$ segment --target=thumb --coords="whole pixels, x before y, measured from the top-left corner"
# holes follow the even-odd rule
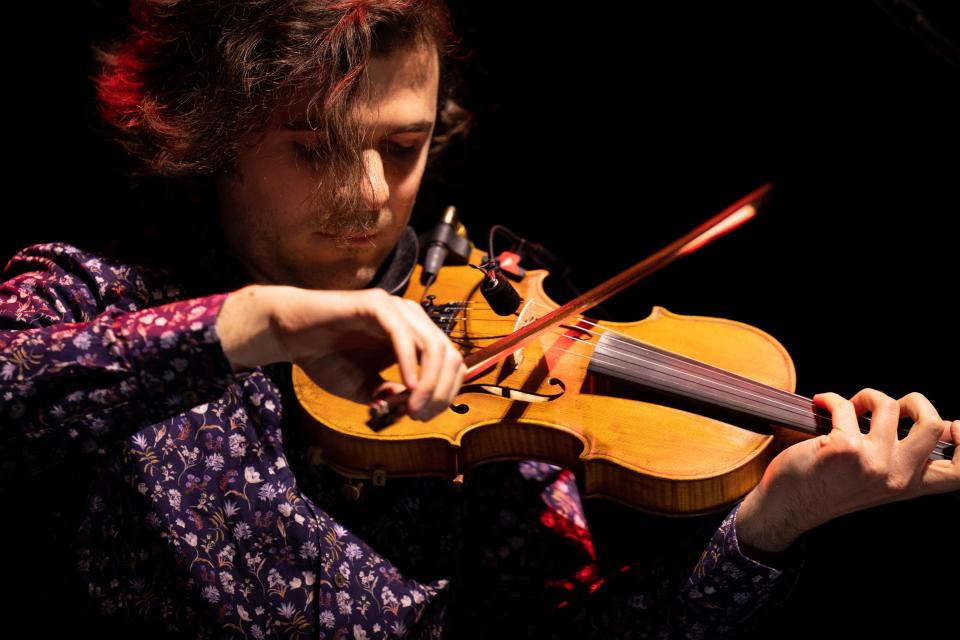
[[[960,420],[956,420],[952,421],[948,420],[943,420],[943,432],[939,439],[939,440],[947,442],[952,442],[955,444],[960,444],[960,439],[957,438],[960,436]]]
[[[924,461],[925,466],[922,478],[923,494],[930,493],[939,493],[960,490],[960,456],[955,453],[952,460],[946,460]],[[960,420],[955,420],[949,426],[950,435],[941,439],[955,443],[960,443]]]

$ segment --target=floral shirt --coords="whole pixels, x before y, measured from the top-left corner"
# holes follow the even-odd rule
[[[587,513],[571,471],[533,460],[489,463],[466,473],[461,484],[438,478],[392,479],[380,488],[345,479],[311,457],[293,428],[284,429],[284,403],[289,396],[289,365],[279,364],[234,374],[220,346],[214,322],[228,291],[188,298],[164,270],[122,263],[59,242],[24,248],[8,262],[0,286],[0,495],[7,511],[2,542],[18,584],[17,611],[41,614],[34,624],[76,629],[86,616],[122,631],[199,638],[290,638],[613,637],[705,638],[732,635],[762,607],[787,597],[804,559],[788,554],[776,569],[743,556],[738,548],[734,520],[738,506],[692,535],[678,536],[661,520],[617,512],[608,531],[622,529],[628,555],[604,558],[604,547],[595,548]],[[667,549],[679,542],[695,547],[668,557]]]

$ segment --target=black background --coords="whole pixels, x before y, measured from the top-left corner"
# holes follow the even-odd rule
[[[472,56],[467,75],[478,125],[442,184],[428,180],[417,206],[415,225],[426,230],[447,202],[457,205],[475,243],[484,243],[489,225],[500,222],[567,260],[581,289],[592,286],[651,254],[762,183],[774,183],[775,200],[747,225],[661,271],[603,305],[616,320],[642,320],[656,304],[676,313],[731,318],[763,329],[779,340],[794,358],[800,395],[832,390],[847,397],[868,386],[896,397],[920,390],[946,418],[960,418],[956,224],[960,208],[960,68],[952,66],[870,0],[848,2],[608,3],[460,2],[456,10]],[[8,41],[8,195],[0,248],[4,260],[26,243],[75,238],[96,229],[102,213],[125,202],[119,156],[99,131],[90,102],[88,39],[120,31],[125,2],[82,2],[45,10],[23,10],[11,23],[30,32],[32,48],[17,49]],[[775,611],[758,634],[942,632],[957,625],[960,494],[952,493],[883,506],[842,517],[814,531],[809,566],[790,601]],[[954,42],[960,40],[960,17],[950,1],[917,1],[933,24]],[[549,292],[562,302],[570,294],[553,281]]]

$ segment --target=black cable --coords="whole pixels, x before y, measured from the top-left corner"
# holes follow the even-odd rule
[[[499,270],[499,266],[494,249],[494,238],[498,232],[505,235],[520,246],[513,246],[513,251],[517,254],[531,259],[557,277],[561,279],[574,294],[574,297],[580,297],[582,293],[572,280],[570,267],[544,248],[541,244],[532,243],[502,225],[498,224],[491,226],[488,237],[488,259],[494,263]],[[591,308],[592,316],[597,319],[613,320],[611,315],[601,304]],[[529,247],[530,251],[525,255],[524,247]],[[545,261],[545,257],[550,259]]]

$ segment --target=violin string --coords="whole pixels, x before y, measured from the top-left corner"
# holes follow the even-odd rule
[[[602,326],[583,316],[577,316],[577,321],[613,334],[612,340],[647,351],[656,351],[667,361],[683,363],[688,362],[676,354],[672,354],[655,346],[611,328]],[[803,411],[805,416],[817,415],[807,410],[807,406],[812,400],[799,395],[747,379],[741,377],[740,381],[759,387],[767,394],[775,394],[781,396],[788,406],[795,407]],[[731,377],[736,375],[716,367],[717,373],[725,377]],[[552,310],[549,306],[535,299],[528,299],[534,304]],[[601,333],[577,326],[585,332],[600,337]],[[702,368],[705,363],[692,363]],[[776,401],[773,397],[769,399]]]
[[[590,355],[577,353],[568,348],[556,349],[559,351],[582,357],[589,360],[600,359],[600,362],[610,364],[621,371],[630,371],[636,367],[626,366],[639,364],[646,365],[654,362],[630,353],[626,350],[612,348],[607,352],[598,354],[594,344],[594,353]],[[706,388],[711,388],[710,382],[716,382],[721,386],[734,391],[729,395],[742,398],[737,387],[697,375],[690,374],[694,381],[700,383],[707,380],[708,384],[700,384]],[[776,404],[793,409],[799,409],[799,407],[776,402],[774,399],[756,395],[747,393],[765,400],[770,399]],[[596,331],[575,326],[575,329],[598,336],[603,335]],[[673,371],[679,371],[683,373],[687,373],[678,368],[668,369],[667,374],[674,378],[684,379],[683,377],[672,375]],[[619,357],[607,355],[610,353],[625,356]],[[619,340],[615,335],[611,340]]]
[[[782,403],[778,403],[782,406],[794,407],[802,412],[806,416],[817,415],[805,410],[805,405],[812,401],[795,394],[764,385],[755,381],[747,380],[743,380],[748,383],[759,386],[769,391],[788,396],[789,403],[785,405]],[[648,347],[656,348],[632,337],[608,327],[603,327],[583,316],[577,316],[576,318],[579,322],[603,329],[605,333],[611,333],[615,335],[610,340],[615,340],[632,346],[641,348]],[[687,362],[668,352],[661,352],[664,359],[670,361]],[[599,337],[601,334],[596,331],[586,329],[581,326],[575,326],[576,329]],[[536,305],[552,310],[552,308],[542,303],[535,299],[526,300]],[[495,337],[499,338],[504,336],[473,336],[474,339],[491,339]],[[731,376],[731,372],[720,370],[721,375]],[[551,329],[543,333],[547,334],[553,333],[556,331]],[[481,321],[486,322],[499,319],[483,320]],[[502,320],[516,322],[508,318]],[[475,310],[484,309],[476,306]],[[706,378],[698,377],[701,381]],[[769,398],[775,402],[778,402],[773,398]],[[465,334],[468,332],[463,330]]]
[[[779,402],[775,399],[762,396],[757,396],[757,394],[748,394],[763,399],[768,399],[781,406],[789,407],[793,413],[799,413],[805,417],[815,415],[809,412],[804,412],[802,408],[796,405]],[[576,339],[582,342],[589,342],[589,340],[585,340],[551,328],[543,333],[548,334],[552,334],[565,337],[569,339]],[[594,335],[598,337],[602,334],[594,330],[588,329],[581,326],[567,325],[575,330]],[[570,351],[569,349],[563,349],[560,351],[572,353],[574,355],[590,359],[594,358],[599,356],[589,356]],[[631,355],[625,350],[611,350],[615,353],[623,353],[629,358],[637,360],[637,356]],[[681,360],[669,354],[664,354],[666,359],[681,362]],[[607,362],[629,362],[621,358],[610,358]],[[581,321],[591,325],[599,327],[599,325],[581,317]],[[606,331],[616,334],[620,332],[604,327],[600,327]],[[622,342],[626,342],[615,335],[610,340]],[[495,336],[484,336],[478,337],[474,336],[475,339],[489,339]],[[629,367],[616,365],[620,369],[624,371],[629,371]],[[694,375],[695,379],[701,381],[710,379]],[[723,386],[737,390],[736,387],[719,383]],[[639,363],[647,363],[648,361],[641,358]],[[743,397],[736,393],[730,394],[736,397]],[[710,388],[710,384],[704,384],[703,387]],[[635,345],[630,342],[631,346],[643,346],[641,345]],[[774,391],[780,391],[770,387]]]
[[[489,322],[506,322],[515,323],[517,318],[499,318],[481,319],[471,318],[469,319],[465,316],[460,316],[462,317],[443,318],[444,321],[448,320],[459,321],[468,321],[488,323]]]
[[[805,417],[809,417],[819,415],[806,409],[812,400],[801,396],[747,379],[743,379],[742,382],[760,387],[769,399],[783,406],[795,408]],[[605,333],[610,333],[614,334],[611,340],[615,340],[636,348],[649,350],[656,349],[666,361],[687,362],[675,355],[658,349],[654,346],[650,345],[609,327],[603,327],[581,315],[576,317],[579,322],[603,329]],[[552,308],[535,299],[527,299],[534,304],[552,310]],[[577,326],[576,329],[598,336],[602,335],[597,332]],[[736,374],[717,368],[720,375],[730,377]],[[777,401],[771,394],[777,394],[784,398],[786,404]],[[700,380],[709,379],[697,376]],[[551,329],[544,333],[552,333]],[[490,336],[478,337],[482,339]]]
[[[570,354],[590,360],[608,364],[614,363],[625,362],[623,359],[606,357],[606,354],[599,354],[590,355],[578,353],[569,349],[558,349],[557,351]],[[934,448],[932,453],[940,457],[944,457],[946,449],[953,445],[949,442],[938,440],[937,444]],[[788,412],[796,414],[800,414],[806,417],[812,417],[816,415],[809,411],[800,410],[795,406]],[[902,428],[898,427],[898,434],[901,438],[906,436],[910,430],[909,428]],[[612,364],[613,367],[626,371],[632,371],[636,367],[628,367],[617,364]],[[743,397],[735,391],[738,388],[720,384],[724,386],[735,389],[734,393],[729,394],[735,397]],[[590,343],[588,341],[570,336],[565,336],[569,338],[572,337],[580,341]],[[716,388],[709,385],[700,385],[706,388]],[[700,376],[692,376],[696,379],[703,380]]]
[[[738,387],[712,381],[707,384],[700,384],[704,378],[694,375],[685,377],[672,375],[668,370],[667,376],[681,382],[690,381],[706,390],[717,390],[718,386],[734,390],[726,395],[742,400],[747,399],[746,396],[765,398],[762,394],[758,395],[747,391],[745,395],[741,393]],[[568,352],[629,373],[633,373],[637,367],[630,367],[622,366],[623,359],[606,357],[606,354],[595,354],[591,357],[566,350]],[[806,418],[814,419],[819,415],[811,411],[773,400],[772,404],[761,400],[760,404],[768,407],[780,405],[789,413]],[[943,458],[947,449],[952,446],[950,442],[939,440],[939,436],[937,443],[932,452]],[[902,439],[910,433],[912,427],[897,426],[898,439]],[[861,426],[861,432],[868,433],[870,428]],[[860,426],[860,419],[858,415],[858,426]]]
[[[751,397],[763,405],[782,408],[791,413],[807,418],[814,418],[818,415],[806,407],[812,400],[748,379],[741,379],[733,374],[718,368],[720,379],[697,375],[697,373],[666,365],[668,377],[682,380],[692,378],[695,383],[706,389],[715,389],[718,385],[732,391],[728,394],[738,399],[745,400]],[[609,353],[626,356],[620,358],[603,353],[591,355],[590,359],[603,358],[598,362],[610,364],[621,371],[631,371],[636,367],[619,364],[636,365],[656,365],[655,361],[629,352],[628,350],[611,348]],[[615,330],[599,327],[615,334],[610,341],[617,341],[642,351],[652,351],[641,341],[624,340],[615,335],[620,333]],[[723,377],[747,384],[759,390],[755,393],[734,384],[725,384]],[[686,362],[668,353],[663,353],[657,352],[667,360]],[[799,402],[783,402],[777,399],[775,395],[789,396]],[[910,432],[908,428],[898,428],[898,433],[903,436]],[[598,332],[580,327],[575,328],[599,336]],[[600,327],[596,324],[584,319],[587,324]],[[681,375],[677,376],[673,373],[678,371]],[[693,366],[701,367],[700,362]],[[576,355],[586,356],[572,352]]]
[[[761,386],[768,391],[786,396],[787,404],[778,403],[782,406],[793,407],[806,417],[818,415],[806,409],[806,405],[813,401],[796,394],[773,388],[754,381],[745,380],[750,384]],[[615,335],[610,340],[616,340],[623,343],[641,348],[648,347],[654,347],[614,329],[607,327],[603,327],[583,316],[575,317],[579,322],[603,329],[605,333],[611,333]],[[663,352],[662,356],[668,361],[685,362],[685,361],[668,352]],[[601,333],[578,326],[577,329],[587,333],[600,337]],[[552,310],[552,308],[535,299],[526,299],[533,304]],[[472,336],[476,339],[490,339],[503,336]],[[731,375],[731,373],[720,370],[721,375]],[[553,328],[544,333],[554,333]],[[482,310],[481,306],[470,310]],[[695,376],[701,380],[705,378]],[[773,398],[769,398],[775,402],[778,402]],[[505,319],[506,320],[515,322],[515,320]],[[620,368],[627,370],[624,366]],[[484,322],[489,321],[484,318]]]
[[[679,367],[672,369],[667,364],[669,377],[677,378],[670,371],[679,371],[692,377],[695,384],[707,389],[715,389],[717,384],[734,391],[728,395],[741,399],[751,396],[758,399],[759,404],[770,406],[774,405],[806,418],[815,418],[820,415],[807,409],[811,399],[744,378],[715,367],[720,376],[738,380],[759,388],[761,393],[754,393],[712,378],[702,376],[686,371]],[[623,343],[635,349],[658,352],[665,361],[688,362],[681,358],[608,327],[603,327],[582,316],[576,316],[579,321],[613,334],[610,340]],[[637,364],[623,358],[611,357],[606,354],[587,355],[574,352],[569,349],[560,350],[590,360],[600,357],[607,359],[598,362],[610,364],[615,368],[625,371],[632,371],[633,367],[624,366],[618,363]],[[631,354],[626,349],[611,349],[610,353],[620,353],[643,364],[651,364],[655,361]],[[545,334],[555,334],[583,342],[590,342],[551,328]],[[601,336],[600,332],[573,325],[566,326],[585,333]],[[939,440],[936,449],[941,451],[952,444]],[[904,438],[909,432],[910,428],[898,428],[898,434]],[[532,303],[550,310],[552,308],[534,299],[529,299]],[[471,319],[485,322],[495,320],[515,321],[508,318],[500,319]],[[788,402],[779,401],[774,395],[784,396]],[[474,339],[488,339],[492,336],[473,336]],[[480,311],[482,307],[472,307],[470,311]],[[704,363],[694,363],[701,368]],[[740,392],[746,391],[746,396]]]

